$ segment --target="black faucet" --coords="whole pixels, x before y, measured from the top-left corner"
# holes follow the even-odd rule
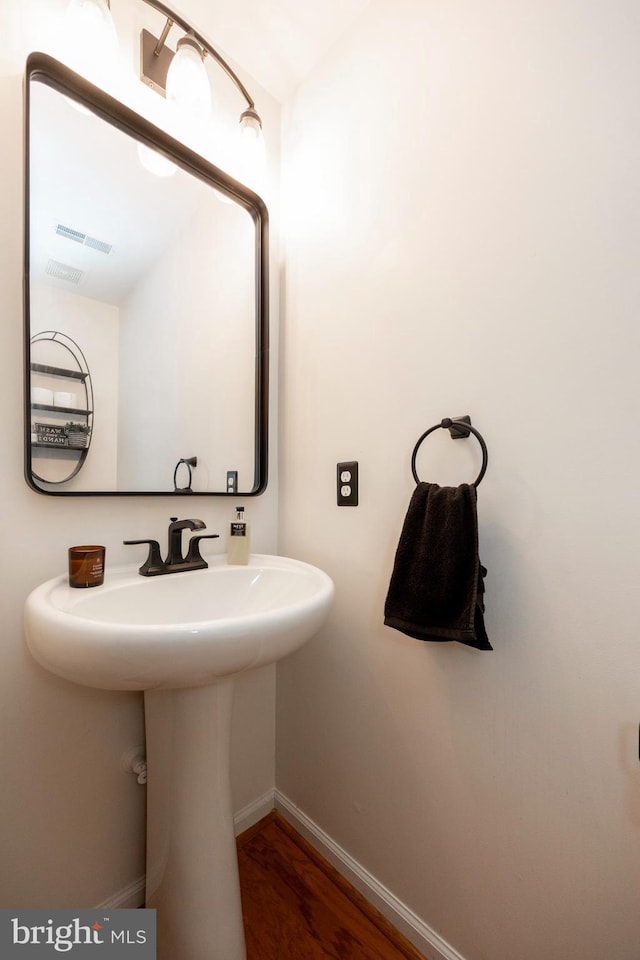
[[[201,557],[199,544],[202,539],[219,538],[217,534],[203,534],[190,538],[188,554],[185,560],[182,553],[182,531],[186,529],[193,530],[205,530],[206,526],[202,520],[196,519],[179,520],[172,516],[168,531],[168,550],[166,560],[162,560],[158,540],[145,540],[123,541],[124,545],[149,544],[149,553],[146,561],[139,569],[139,573],[144,576],[153,576],[207,568],[209,564]]]
[[[168,550],[167,557],[165,562],[167,566],[172,566],[183,563],[184,559],[182,553],[182,532],[184,529],[195,530],[205,529],[205,524],[200,519],[190,519],[180,520],[176,517],[171,517],[168,532]]]

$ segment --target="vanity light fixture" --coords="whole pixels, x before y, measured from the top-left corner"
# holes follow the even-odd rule
[[[140,78],[145,85],[176,105],[179,114],[189,125],[203,128],[211,114],[211,90],[205,64],[207,58],[216,63],[232,82],[245,101],[246,106],[239,118],[237,161],[238,170],[234,173],[255,188],[262,181],[266,160],[262,123],[253,99],[232,68],[215,48],[183,18],[159,0],[142,0],[167,19],[158,38],[145,28],[140,33]],[[117,50],[118,42],[111,9],[111,0],[70,0],[67,12],[67,40],[70,66],[78,65],[81,57],[88,63],[80,71],[95,79],[97,63],[104,64],[105,71]],[[146,167],[163,176],[173,172],[172,165],[157,164],[154,158],[149,159],[147,150],[142,161]],[[168,35],[175,25],[184,34],[177,42],[175,52],[167,46]]]
[[[151,89],[175,102],[179,109],[204,120],[210,109],[210,87],[204,62],[207,56],[214,60],[235,86],[246,102],[246,108],[239,117],[240,150],[241,154],[239,161],[242,171],[252,179],[260,175],[265,164],[264,142],[261,119],[255,108],[255,103],[245,87],[231,67],[218,52],[184,19],[159,0],[142,0],[148,5],[166,17],[166,23],[158,39],[144,28],[140,35],[140,77]],[[168,34],[175,24],[185,33],[177,42],[175,54],[166,44]]]

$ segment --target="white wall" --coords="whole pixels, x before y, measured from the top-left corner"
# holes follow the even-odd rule
[[[0,319],[5,369],[0,381],[0,406],[4,413],[4,441],[0,450],[0,501],[3,507],[2,546],[0,672],[0,765],[3,787],[0,796],[0,906],[5,907],[87,907],[103,901],[135,882],[144,870],[144,789],[120,769],[121,754],[142,740],[142,697],[83,689],[44,673],[29,656],[22,635],[22,609],[27,593],[41,581],[65,571],[67,546],[88,540],[106,544],[108,564],[135,560],[121,540],[143,536],[163,536],[175,504],[171,498],[53,498],[34,493],[23,479],[22,210],[22,75],[28,50],[47,48],[48,31],[64,6],[43,0],[4,0],[0,38],[0,114],[4,144],[0,160],[0,219],[3,251],[0,260]],[[243,677],[237,691],[233,746],[233,787],[236,812],[273,788],[274,738],[274,672],[269,668]],[[277,469],[273,461],[267,494],[246,504],[252,521],[252,547],[259,552],[277,551]],[[223,499],[193,497],[190,508],[213,531],[223,533],[233,511]],[[273,100],[259,90],[254,94],[264,119],[270,155],[276,169],[278,161],[279,109]],[[272,317],[277,318],[277,288],[273,283]],[[272,240],[277,261],[277,227],[273,222]],[[224,538],[209,550],[224,550]]]
[[[640,929],[637,898],[640,863],[640,765],[638,761],[640,651],[636,606],[640,525],[638,422],[640,195],[637,188],[640,151],[640,17],[632,0],[448,3],[424,0],[376,0],[299,91],[289,118],[284,180],[287,190],[287,312],[282,355],[281,552],[320,564],[335,578],[338,599],[326,630],[278,669],[277,785],[289,799],[467,960],[565,960],[569,957],[637,960]],[[488,568],[486,623],[495,652],[480,653],[455,644],[423,644],[383,626],[383,607],[401,525],[413,487],[409,456],[420,433],[443,417],[467,413],[485,437],[491,461],[479,490],[480,556]],[[424,445],[419,462],[422,478],[452,484],[474,478],[479,463],[473,441],[453,444],[443,432]],[[348,458],[360,461],[360,507],[336,508],[335,463]]]
[[[121,392],[140,399],[136,404],[121,403],[118,437],[119,449],[119,483],[123,490],[155,489],[170,486],[178,459],[197,455],[199,461],[193,475],[193,490],[225,490],[227,469],[238,471],[238,490],[250,490],[255,484],[255,408],[252,384],[255,378],[255,225],[249,214],[240,206],[221,201],[216,192],[196,181],[195,188],[200,204],[168,249],[139,280],[121,307]],[[176,483],[185,484],[187,473],[183,467]],[[144,458],[138,452],[146,447]],[[208,428],[202,429],[204,416]]]

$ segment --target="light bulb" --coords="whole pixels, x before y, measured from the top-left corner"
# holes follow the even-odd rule
[[[239,130],[238,168],[241,179],[259,193],[264,189],[266,173],[266,153],[261,121],[255,109],[249,108],[241,114]]]
[[[171,161],[158,152],[140,142],[137,149],[139,161],[146,170],[159,177],[168,177],[174,175],[177,170],[177,166]]]
[[[200,119],[207,119],[211,110],[211,94],[209,82],[203,59],[203,51],[192,36],[188,35],[178,41],[176,52],[169,67],[166,80],[166,93],[167,99],[174,102],[180,109]]]
[[[70,0],[66,15],[65,32],[66,58],[71,66],[89,79],[105,85],[114,74],[118,58],[118,39],[108,0]]]

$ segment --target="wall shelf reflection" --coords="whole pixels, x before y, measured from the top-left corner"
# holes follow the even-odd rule
[[[94,413],[93,410],[89,409],[73,407],[67,407],[63,406],[38,403],[31,403],[31,409],[63,414],[73,414],[86,416]]]
[[[44,389],[45,383],[51,384],[51,379],[77,383],[81,391],[62,392],[60,399],[76,400],[74,404],[64,406],[53,402],[32,401],[29,405],[30,419],[29,425],[30,435],[29,451],[31,476],[42,483],[53,486],[66,483],[78,474],[86,459],[91,439],[93,423],[93,393],[90,372],[83,352],[75,341],[61,331],[45,330],[30,339],[30,355],[39,359],[29,359],[31,395],[41,389],[55,399],[56,392],[48,386]],[[72,429],[70,423],[61,423],[60,417],[73,418],[78,429]]]
[[[84,382],[88,375],[88,371],[77,370],[73,370],[40,363],[32,362],[30,365],[31,371],[47,375],[78,380]]]

